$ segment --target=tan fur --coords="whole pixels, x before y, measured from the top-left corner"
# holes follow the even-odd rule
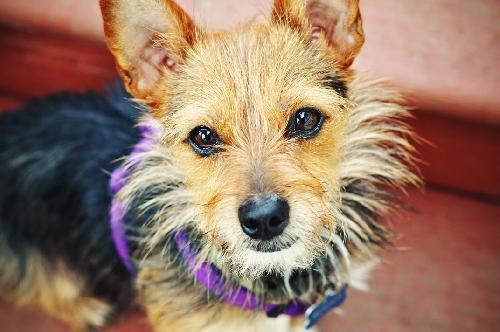
[[[304,331],[303,322],[296,319],[293,322],[293,330],[289,330],[292,322],[288,317],[283,316],[276,319],[258,319],[255,313],[224,304],[198,309],[193,306],[197,299],[193,298],[190,293],[183,292],[170,288],[165,283],[161,284],[157,282],[174,276],[169,272],[159,269],[143,269],[139,275],[140,283],[141,302],[150,304],[146,306],[148,317],[156,331],[161,332],[175,331],[200,332],[234,331],[249,332],[271,331],[278,332]]]
[[[278,332],[305,331],[302,326],[298,326],[294,330],[290,330],[290,320],[286,317],[282,317],[274,319],[265,318],[256,319],[255,315],[251,315],[246,311],[227,306],[218,310],[205,310],[193,312],[188,316],[171,320],[164,320],[165,312],[176,308],[150,306],[148,309],[148,316],[152,324],[157,332],[181,331],[192,332],[211,332],[228,331],[249,332],[272,331]]]
[[[273,8],[272,17],[275,22],[284,23],[299,31],[304,31],[311,32],[316,29],[322,32],[321,37],[325,38],[338,60],[338,65],[345,68],[350,66],[359,52],[364,42],[364,34],[361,17],[359,9],[358,0],[307,0],[305,6],[302,5],[305,1],[283,0],[275,0]],[[314,30],[309,30],[310,25]]]
[[[76,331],[85,331],[89,326],[96,327],[103,326],[111,310],[111,305],[85,294],[83,281],[61,262],[46,262],[42,256],[34,251],[29,252],[24,266],[13,256],[7,256],[8,250],[1,250],[0,261],[0,296],[19,306],[29,306],[39,308],[51,315],[63,321]],[[23,274],[19,271],[25,270]]]
[[[104,30],[110,50],[117,59],[119,73],[123,79],[128,90],[138,98],[142,99],[144,103],[154,104],[156,100],[152,90],[164,72],[166,57],[178,62],[185,56],[185,49],[194,43],[198,31],[193,22],[180,6],[173,1],[167,0],[138,0],[130,1],[108,0],[100,0],[104,24]],[[162,38],[168,40],[168,48],[158,40]]]

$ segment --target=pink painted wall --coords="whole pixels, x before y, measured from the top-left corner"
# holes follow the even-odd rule
[[[376,77],[389,77],[397,85],[411,92],[415,103],[419,108],[484,122],[500,123],[500,25],[497,20],[500,15],[500,0],[360,0],[367,38],[365,46],[355,65],[358,69],[371,72]],[[18,0],[14,1],[0,0],[0,20],[21,23],[32,27],[50,29],[102,40],[102,29],[97,1],[67,0]],[[243,20],[259,14],[268,15],[272,0],[251,0],[243,1],[221,0],[179,0],[180,4],[200,22],[212,28],[227,28]]]

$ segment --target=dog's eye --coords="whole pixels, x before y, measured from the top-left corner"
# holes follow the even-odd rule
[[[218,152],[221,150],[219,146],[222,143],[218,135],[211,129],[205,126],[198,126],[191,131],[189,135],[188,141],[194,151],[203,156],[207,156]]]
[[[289,126],[289,136],[292,137],[305,138],[315,137],[321,128],[324,119],[321,113],[317,110],[313,108],[302,108],[295,112],[293,117]]]

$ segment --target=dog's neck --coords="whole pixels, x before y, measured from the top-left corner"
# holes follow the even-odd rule
[[[176,233],[175,240],[179,250],[187,266],[194,276],[196,280],[210,291],[210,293],[221,298],[226,302],[230,304],[241,308],[255,311],[260,310],[265,311],[268,316],[283,313],[290,316],[296,316],[303,315],[309,306],[308,304],[304,303],[299,300],[291,301],[285,305],[270,303],[263,303],[261,297],[251,290],[243,286],[239,285],[235,287],[225,280],[222,272],[214,263],[204,262],[198,263],[197,256],[197,252],[190,245],[189,234],[187,230],[181,230]]]

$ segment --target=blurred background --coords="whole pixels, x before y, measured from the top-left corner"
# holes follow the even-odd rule
[[[415,119],[411,122],[420,135],[431,143],[419,147],[426,184],[425,192],[409,191],[408,202],[416,211],[408,216],[391,217],[393,227],[399,235],[395,248],[384,254],[381,264],[372,275],[370,292],[364,293],[351,290],[341,314],[331,314],[321,323],[322,331],[498,331],[500,324],[500,26],[500,0],[361,0],[366,39],[364,48],[354,65],[357,70],[369,72],[373,77],[387,77],[397,86],[407,91],[415,108]],[[97,0],[0,0],[0,113],[33,98],[60,91],[102,90],[115,76],[114,63],[104,44],[101,18]],[[178,0],[179,4],[202,25],[211,28],[228,28],[256,15],[269,15],[272,0]],[[50,331],[63,332],[67,328],[33,309],[18,310],[0,301],[0,330],[7,332]],[[137,313],[105,331],[150,331],[142,314]]]

